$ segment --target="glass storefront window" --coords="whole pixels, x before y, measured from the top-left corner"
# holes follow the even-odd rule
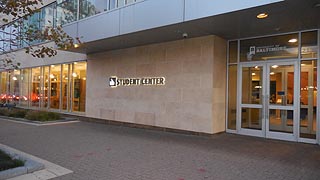
[[[229,66],[228,79],[228,129],[236,130],[236,122],[237,96],[237,65],[231,65]]]
[[[48,100],[49,94],[48,96],[49,90],[49,66],[46,66],[42,68],[42,72],[43,71],[41,75],[40,98],[40,103],[42,108],[47,108],[48,106]]]
[[[4,103],[6,103],[7,97],[7,79],[8,73],[6,72],[1,72],[1,87],[0,91],[1,101],[2,105]]]
[[[61,65],[51,65],[50,78],[50,108],[57,109],[59,109],[60,101],[60,94],[61,90],[60,86],[61,80]]]
[[[301,61],[300,87],[300,137],[307,138],[316,139],[316,124],[317,98],[317,60],[311,60],[309,61]]]
[[[72,81],[72,86],[73,90],[72,91],[73,95],[72,96],[72,106],[73,104],[72,110],[75,111],[83,112],[85,111],[86,93],[86,62],[78,62],[73,64]]]
[[[62,67],[62,77],[61,81],[62,83],[61,87],[62,87],[61,91],[62,101],[62,110],[68,110],[69,105],[70,106],[68,102],[68,97],[70,97],[70,93],[69,88],[70,88],[69,83],[69,78],[70,80],[69,76],[70,72],[69,74],[69,66],[71,65],[67,64],[63,64]]]
[[[7,102],[14,103],[19,106],[24,107],[44,108],[76,112],[85,112],[86,96],[86,70],[87,62],[75,62],[71,64],[61,64],[24,69],[5,72],[0,72],[0,98],[2,104]]]
[[[22,69],[21,72],[20,82],[21,88],[20,105],[24,107],[28,107],[29,103],[30,96],[29,93],[29,88],[30,80],[29,75],[30,77],[30,69]]]
[[[31,78],[32,76],[31,83],[31,106],[34,107],[40,107],[40,80],[41,78],[40,67],[35,67],[37,68],[32,68],[32,73]]]
[[[271,60],[276,59],[285,59],[298,58],[298,34],[296,33],[294,34],[283,35],[277,36],[267,37],[245,40],[241,40],[240,43],[240,62],[253,61]]]
[[[107,1],[105,0],[80,0],[80,19],[82,19],[96,14],[100,13],[104,11],[107,11]]]
[[[229,43],[229,63],[237,63],[238,49],[238,41],[233,41]]]
[[[10,72],[9,73],[9,99],[10,103],[14,103],[18,105],[19,103],[20,89],[19,85],[20,74],[20,70],[15,70]]]
[[[309,32],[305,32],[301,33],[301,58],[317,58],[318,52],[317,39],[317,31],[313,31]]]

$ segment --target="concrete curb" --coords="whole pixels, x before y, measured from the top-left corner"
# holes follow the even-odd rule
[[[51,125],[64,124],[68,123],[81,122],[76,118],[65,118],[64,120],[48,121],[47,122],[33,121],[22,118],[16,118],[4,116],[0,116],[1,121],[2,120],[14,122],[25,124],[37,126],[44,126]]]
[[[2,144],[0,144],[0,149],[1,149],[13,156],[11,157],[17,157],[22,160],[27,160],[25,166],[12,169],[8,172],[4,171],[3,177],[0,177],[0,180],[8,179],[13,180],[45,180],[65,175],[73,172],[73,171],[47,161],[31,155],[15,149]],[[8,173],[11,173],[11,176],[9,177]]]
[[[0,172],[0,180],[3,180],[11,178],[25,174],[30,173],[44,169],[45,167],[44,165],[40,163],[23,156],[19,154],[12,152],[5,148],[1,148],[1,150],[2,150],[9,155],[14,159],[18,159],[24,161],[25,163],[25,165],[21,167],[17,167],[12,169],[10,169],[3,171]]]

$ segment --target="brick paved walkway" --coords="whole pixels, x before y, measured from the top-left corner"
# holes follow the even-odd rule
[[[64,180],[208,180],[251,179],[258,180],[269,179],[308,180],[320,180],[320,146],[316,145],[269,140],[229,134],[222,134],[211,137],[201,137],[123,127],[81,122],[79,123],[39,127],[0,120],[0,143],[4,144],[55,163],[74,171],[74,173],[58,178]]]

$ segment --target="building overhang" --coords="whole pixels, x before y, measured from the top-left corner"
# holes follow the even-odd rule
[[[90,42],[84,43],[78,48],[70,50],[88,54],[119,49],[164,42],[209,35],[216,35],[228,40],[277,34],[291,32],[314,29],[320,29],[320,0],[314,0],[302,1],[300,0],[288,0],[280,2],[242,10],[224,14],[198,19],[177,24],[137,32]],[[255,16],[264,11],[270,15],[264,19],[259,19]],[[184,37],[183,33],[187,33],[188,37]]]

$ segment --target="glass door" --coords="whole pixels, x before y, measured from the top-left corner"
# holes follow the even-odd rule
[[[240,82],[238,88],[238,94],[241,94],[238,98],[239,105],[238,103],[237,127],[239,134],[249,135],[284,140],[297,141],[298,124],[297,119],[297,100],[299,89],[294,87],[299,86],[297,76],[298,69],[297,62],[276,62],[266,63],[266,62],[255,64],[243,64],[239,66],[240,72],[238,82]]]
[[[266,65],[262,63],[258,64],[242,64],[240,67],[239,65],[240,71],[238,82],[240,82],[238,87],[238,91],[240,95],[238,98],[238,102],[240,102],[238,105],[238,118],[237,128],[240,134],[250,135],[254,136],[265,137],[265,117],[266,119],[265,112],[265,90],[266,78],[264,78],[266,75]]]
[[[295,141],[297,140],[297,104],[298,88],[294,88],[299,86],[297,76],[298,69],[297,68],[296,62],[289,62],[287,63],[267,63],[267,77],[266,104],[265,110],[266,114],[266,137],[270,138]]]

